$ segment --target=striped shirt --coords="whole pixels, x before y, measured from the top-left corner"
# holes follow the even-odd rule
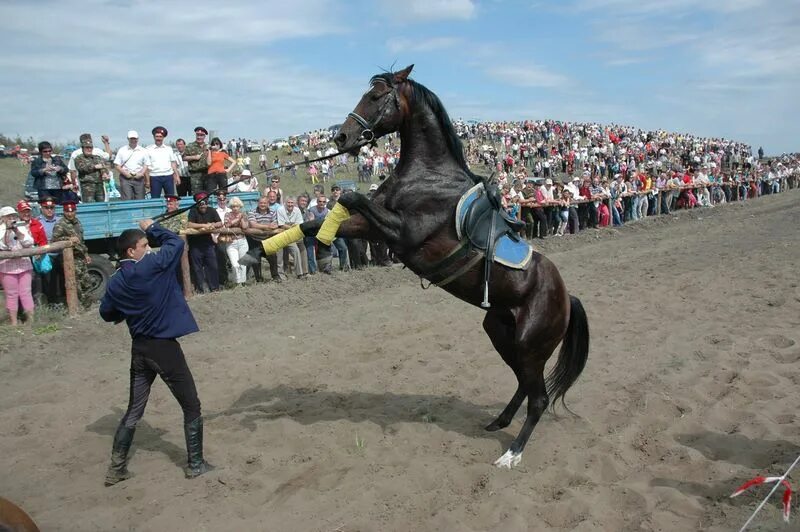
[[[247,213],[248,221],[252,223],[260,224],[264,225],[275,224],[277,223],[277,213],[269,209],[263,213],[256,209]],[[256,240],[263,240],[267,237],[258,237],[254,235],[250,236]]]

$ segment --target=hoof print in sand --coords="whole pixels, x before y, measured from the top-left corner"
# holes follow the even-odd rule
[[[792,339],[779,334],[769,335],[761,338],[760,340],[762,344],[766,347],[781,349],[785,349],[794,346],[796,342]]]
[[[714,346],[718,348],[728,348],[732,346],[733,342],[732,337],[725,335],[716,334],[712,334],[705,337],[705,341],[710,345]]]

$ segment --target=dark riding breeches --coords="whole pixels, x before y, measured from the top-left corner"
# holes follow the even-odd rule
[[[128,428],[134,428],[144,414],[153,381],[157,375],[161,377],[181,406],[186,425],[201,416],[201,408],[192,374],[188,367],[180,345],[176,339],[158,339],[146,337],[138,337],[133,340],[130,374],[130,395],[128,408],[120,423]]]

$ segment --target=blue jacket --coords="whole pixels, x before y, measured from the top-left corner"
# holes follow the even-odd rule
[[[198,331],[198,326],[186,302],[177,280],[177,272],[185,243],[174,233],[155,223],[148,228],[146,235],[160,246],[160,252],[145,255],[140,261],[122,260],[120,269],[109,279],[106,291],[100,306],[100,315],[105,321],[118,323],[125,319],[132,337],[143,336],[165,339],[173,339]]]

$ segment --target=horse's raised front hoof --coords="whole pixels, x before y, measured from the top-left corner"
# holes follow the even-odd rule
[[[520,460],[521,462],[522,453],[516,453],[509,449],[508,451],[494,462],[495,467],[504,468],[510,469],[519,464]]]
[[[497,431],[506,428],[510,423],[510,421],[506,421],[500,418],[498,418],[486,426],[484,430],[491,432]]]
[[[342,205],[348,209],[350,209],[354,206],[358,199],[357,195],[353,191],[349,191],[342,194],[338,200]]]

